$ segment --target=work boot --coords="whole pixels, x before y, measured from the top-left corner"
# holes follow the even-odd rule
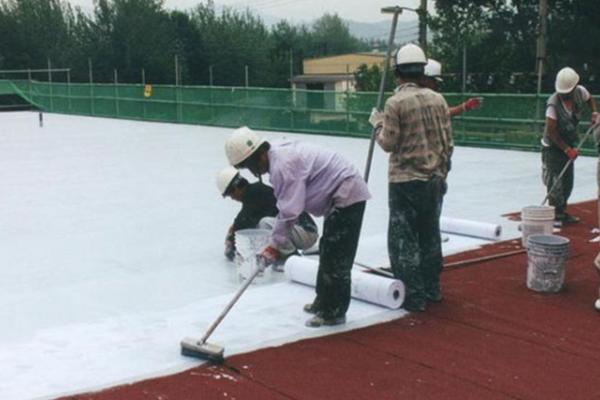
[[[317,314],[319,311],[319,303],[316,297],[315,300],[311,303],[305,304],[303,308],[304,311],[310,314]]]
[[[429,292],[426,297],[428,302],[437,303],[439,303],[443,301],[443,297],[442,293],[438,291],[439,292],[429,294]]]
[[[556,222],[560,222],[560,223],[559,227],[563,225],[578,223],[580,220],[580,218],[571,215],[565,212],[561,214],[557,214],[555,218],[555,225],[556,227]]]
[[[343,324],[346,322],[345,316],[335,317],[330,318],[326,317],[319,313],[306,321],[305,326],[310,327],[317,328],[323,326],[333,326]]]
[[[595,301],[594,306],[595,310],[600,313],[600,298]]]
[[[420,301],[409,299],[405,299],[404,304],[403,302],[402,308],[410,312],[422,312],[426,311],[427,306],[425,301],[422,300]]]

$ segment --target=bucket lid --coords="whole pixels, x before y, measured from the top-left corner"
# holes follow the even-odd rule
[[[533,243],[537,245],[556,247],[559,246],[568,246],[570,239],[557,235],[534,234],[528,236],[528,243],[531,244]]]

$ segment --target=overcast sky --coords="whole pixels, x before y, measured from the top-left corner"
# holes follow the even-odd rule
[[[249,8],[256,13],[265,17],[280,19],[285,19],[295,22],[311,21],[321,16],[325,13],[337,13],[341,18],[362,22],[375,22],[392,18],[379,13],[382,7],[397,5],[413,8],[418,8],[420,0],[296,0],[214,0],[216,7],[229,6],[241,9]],[[192,0],[165,0],[166,7],[185,10],[207,1]],[[87,11],[93,9],[93,0],[68,0],[71,4],[80,6]],[[400,19],[415,19],[417,14],[410,12],[404,12]],[[429,11],[433,11],[433,0],[428,0]]]

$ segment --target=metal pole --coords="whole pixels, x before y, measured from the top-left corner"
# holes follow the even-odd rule
[[[71,80],[70,69],[68,69],[67,74],[67,80],[68,98],[68,108],[70,112],[72,108],[71,97]]]
[[[142,101],[143,109],[143,117],[145,120],[147,111],[146,109],[146,105],[147,99],[144,93],[143,97]],[[143,67],[141,71],[142,75],[142,79],[143,89],[145,94],[146,81],[145,70]]]
[[[211,122],[214,123],[215,117],[215,112],[213,102],[213,66],[209,64],[209,99],[211,115]]]
[[[427,50],[427,0],[421,0],[420,6],[418,10],[419,22],[419,43],[422,49],[426,54]]]
[[[463,97],[466,92],[466,88],[467,70],[467,51],[466,44],[467,43],[463,42],[462,53],[462,91]]]
[[[291,48],[290,50],[290,87],[292,87],[293,73],[293,52]]]
[[[384,94],[389,67],[396,30],[398,17],[402,12],[402,8],[397,6],[382,9],[382,13],[393,13],[393,18],[388,41],[388,46],[381,79],[376,107],[380,111],[383,105]],[[375,138],[378,131],[374,128],[373,128],[369,147],[367,159],[364,176],[365,181],[368,182],[374,148]]]
[[[176,84],[175,90],[176,112],[176,117],[178,122],[181,122],[181,114],[180,93],[180,87],[179,89],[180,80],[178,55],[175,55],[175,86]]]
[[[54,110],[53,103],[53,99],[52,80],[51,61],[48,57],[47,61],[48,63],[48,82],[49,86],[50,106],[50,111],[52,111]]]
[[[114,69],[114,89],[115,107],[116,115],[118,118],[120,114],[119,105],[119,100],[118,81],[118,74],[117,69]]]
[[[541,133],[541,125],[537,122],[541,118],[540,111],[541,106],[540,103],[542,87],[542,78],[544,73],[546,53],[546,40],[547,28],[548,6],[547,0],[540,0],[539,7],[539,22],[536,54],[537,64],[536,62],[537,76],[537,86],[536,109],[536,114],[535,118],[536,120],[537,132]]]
[[[33,93],[32,88],[32,81],[31,70],[29,69],[27,70],[28,74],[28,78],[29,96],[30,100],[33,101],[33,96],[32,98]]]
[[[90,101],[90,105],[91,115],[95,115],[94,93],[93,88],[93,71],[91,58],[88,58],[89,79],[89,87]]]
[[[247,88],[249,85],[249,72],[248,65],[245,65],[245,87]]]

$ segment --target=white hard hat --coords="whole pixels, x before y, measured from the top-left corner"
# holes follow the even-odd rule
[[[227,140],[225,144],[225,149],[226,155],[229,161],[230,165],[235,166],[241,163],[253,154],[265,140],[261,138],[253,131],[247,127],[242,127],[235,130],[231,136]]]
[[[441,81],[442,68],[442,64],[439,62],[433,59],[428,59],[424,69],[424,75],[431,78]]]
[[[424,66],[427,62],[426,56],[421,48],[414,44],[410,43],[401,47],[396,54],[396,65],[399,66],[410,64],[420,65]]]
[[[556,92],[563,94],[571,92],[577,85],[579,81],[579,75],[573,69],[569,67],[565,67],[559,71],[556,77],[555,86]]]
[[[217,188],[224,198],[228,190],[233,182],[239,174],[238,170],[233,167],[228,167],[223,169],[218,173],[217,178]]]

